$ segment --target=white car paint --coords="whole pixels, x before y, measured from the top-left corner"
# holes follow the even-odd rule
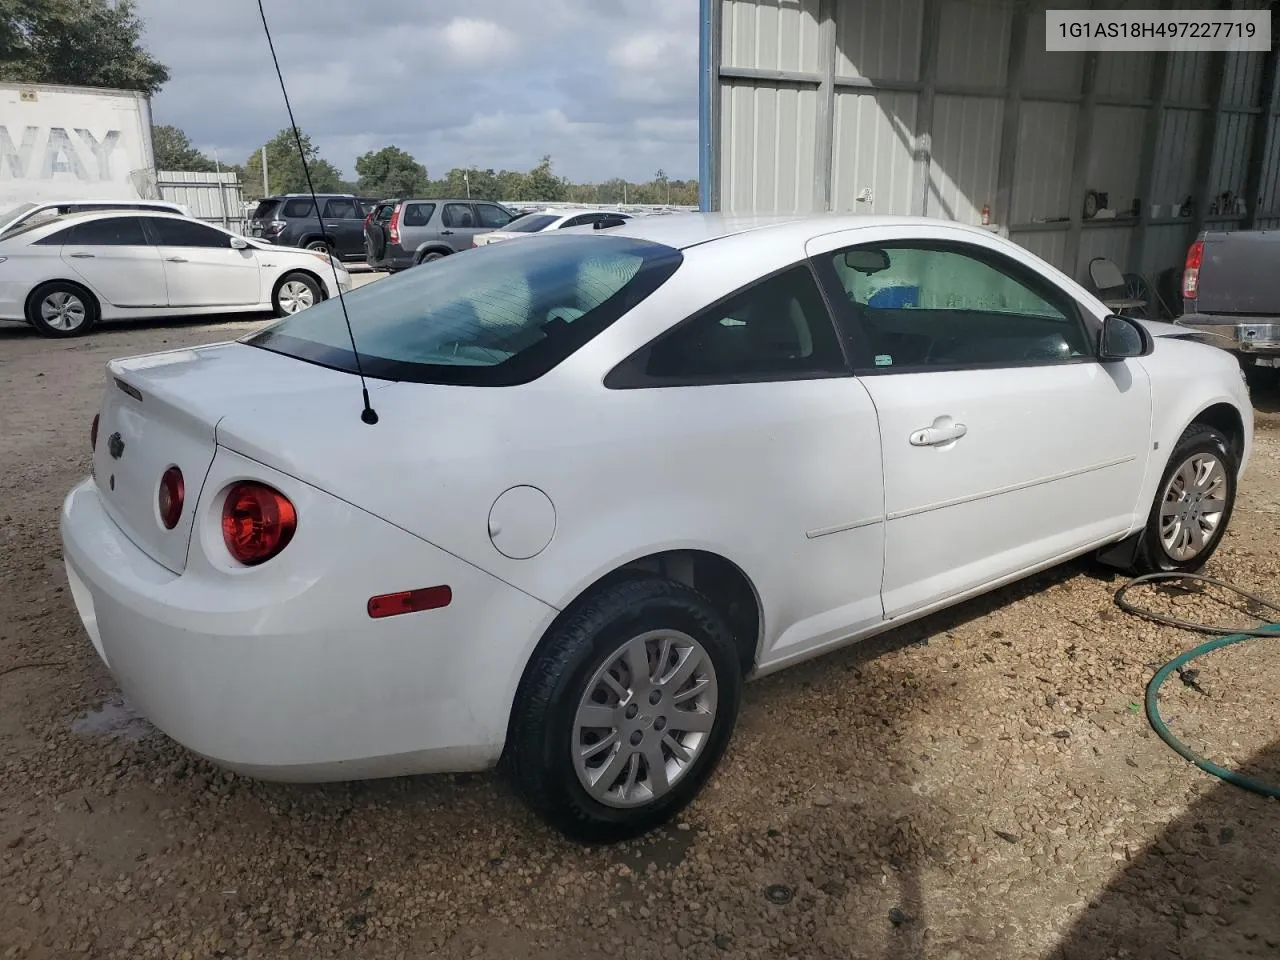
[[[327,298],[351,288],[351,276],[343,265],[312,251],[288,249],[237,235],[213,225],[163,213],[114,210],[61,216],[0,239],[0,320],[23,320],[29,294],[43,283],[59,280],[72,281],[89,289],[99,303],[102,320],[224,313],[270,311],[274,287],[285,274],[302,270],[321,284]],[[227,248],[197,246],[52,244],[39,242],[77,223],[109,219],[124,216],[150,221],[194,222],[227,238]]]
[[[478,234],[473,239],[474,245],[480,246],[505,240],[522,238],[561,229],[574,229],[578,227],[565,227],[569,222],[581,216],[598,215],[619,216],[629,220],[633,218],[631,214],[597,208],[586,207],[565,209],[557,208],[547,208],[522,215],[518,220],[533,216],[543,216],[551,218],[546,224],[536,231],[523,231],[507,229],[496,230]]]
[[[96,649],[130,699],[175,740],[231,768],[271,779],[321,780],[486,768],[502,753],[515,691],[535,647],[557,615],[601,577],[641,558],[672,550],[705,550],[733,563],[749,579],[761,616],[754,673],[756,677],[960,601],[1143,529],[1170,448],[1196,415],[1219,403],[1235,411],[1242,424],[1241,473],[1252,449],[1252,410],[1237,362],[1224,351],[1161,335],[1151,356],[1107,363],[735,383],[668,389],[606,389],[602,380],[618,363],[681,320],[755,279],[852,242],[945,238],[993,251],[1049,279],[1098,322],[1108,310],[1085,289],[1024,249],[987,232],[933,220],[837,216],[761,220],[692,215],[635,220],[606,234],[651,240],[681,249],[685,262],[657,290],[540,378],[501,389],[369,379],[377,425],[362,424],[356,377],[238,342],[114,361],[109,366],[99,434],[117,431],[136,448],[115,461],[98,440],[93,473],[65,501],[60,526],[72,595]],[[227,484],[244,478],[273,484],[298,507],[297,541],[261,567],[239,567],[221,542],[218,523]],[[449,607],[372,621],[365,610],[370,596],[445,584],[454,590]],[[176,462],[187,476],[189,510],[175,531],[161,530],[154,505],[161,470]],[[912,447],[908,435],[949,417],[968,426],[964,438],[940,446]],[[418,282],[411,271],[348,297],[357,317],[362,297]],[[478,263],[495,252],[469,251],[445,262]]]

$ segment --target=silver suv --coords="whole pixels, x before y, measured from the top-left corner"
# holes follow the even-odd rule
[[[474,246],[474,238],[477,234],[500,229],[515,219],[515,213],[497,202],[442,198],[438,199],[386,199],[375,204],[365,224],[365,259],[371,268],[393,272],[431,261]]]

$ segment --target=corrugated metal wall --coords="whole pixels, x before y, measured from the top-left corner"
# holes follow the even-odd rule
[[[712,119],[716,139],[713,204],[722,210],[786,212],[828,209],[841,212],[931,215],[978,224],[984,205],[1010,237],[1083,281],[1096,255],[1150,276],[1180,265],[1196,228],[1233,229],[1246,222],[1234,208],[1260,162],[1257,226],[1280,224],[1280,142],[1274,93],[1264,104],[1264,53],[1143,52],[1100,55],[1044,52],[1044,4],[1022,12],[1014,0],[707,0],[717,10],[711,55],[721,91]],[[1084,193],[1103,192],[1116,219],[1084,220]],[[1229,210],[1209,206],[1226,191],[1233,195]],[[1173,0],[1175,9],[1202,9],[1200,0]],[[1262,8],[1263,0],[1236,0],[1237,8]],[[1054,7],[1078,8],[1080,3],[1054,0]],[[1253,142],[1265,130],[1265,150]],[[1180,216],[1188,196],[1195,205]]]
[[[158,171],[157,186],[162,199],[184,205],[192,217],[239,231],[243,231],[243,194],[238,176],[233,172],[216,173],[212,172]]]

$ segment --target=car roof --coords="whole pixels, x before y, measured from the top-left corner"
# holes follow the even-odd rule
[[[939,218],[842,214],[781,214],[741,215],[714,213],[685,213],[648,217],[633,217],[607,231],[609,236],[622,236],[659,243],[679,250],[749,232],[776,231],[780,238],[810,237],[848,229],[914,225],[935,228],[942,226],[977,233],[989,233],[978,228]]]
[[[60,215],[41,222],[33,226],[5,236],[3,240],[19,237],[31,238],[45,236],[68,225],[72,224],[116,217],[124,215],[138,217],[175,220],[189,222],[195,219],[178,213],[154,210],[130,210],[114,209],[109,210],[79,211]],[[224,229],[215,224],[195,221],[218,230]]]

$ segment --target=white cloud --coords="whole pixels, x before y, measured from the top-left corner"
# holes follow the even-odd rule
[[[442,35],[454,58],[462,63],[477,64],[497,62],[510,54],[516,48],[516,37],[511,31],[489,20],[455,17],[445,26]]]
[[[298,122],[324,155],[352,178],[357,155],[390,143],[411,152],[436,177],[462,165],[522,170],[550,153],[558,172],[575,180],[647,179],[661,166],[673,179],[697,176],[697,0],[483,0],[373,0],[355,16],[343,0],[273,0],[268,6],[271,30]],[[240,162],[289,122],[253,3],[176,3],[171,0],[138,0],[148,46],[173,74],[153,104],[154,122],[178,125],[198,144],[217,144],[222,162]]]
[[[674,31],[648,31],[630,37],[613,46],[609,54],[610,61],[619,69],[641,72],[654,72],[670,70],[688,62],[691,53],[695,71],[697,62],[697,37]]]

